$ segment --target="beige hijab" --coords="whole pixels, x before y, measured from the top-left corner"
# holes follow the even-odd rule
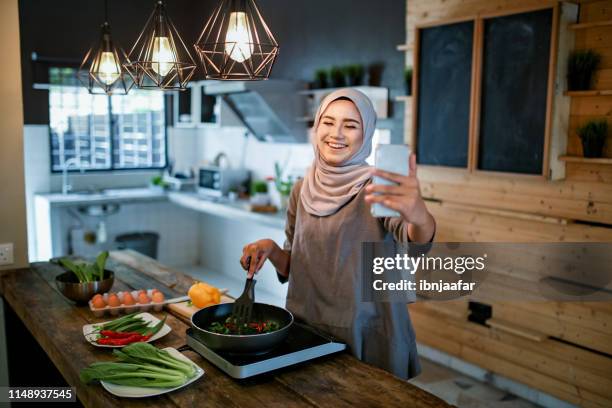
[[[365,161],[370,154],[372,147],[372,139],[375,129],[377,116],[371,102],[367,96],[361,92],[350,88],[343,88],[330,93],[321,103],[316,114],[313,130],[316,132],[322,115],[331,102],[343,97],[351,100],[355,105],[360,113],[363,132],[363,141],[359,150],[345,162],[338,166],[327,164],[320,155],[315,137],[312,141],[315,155],[312,165],[309,169],[303,183],[301,191],[301,199],[305,209],[308,213],[318,216],[327,216],[335,213],[355,195],[357,194],[370,178],[370,167]]]

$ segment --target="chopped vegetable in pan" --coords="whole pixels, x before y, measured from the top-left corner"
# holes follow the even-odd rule
[[[243,335],[268,333],[276,331],[280,329],[280,327],[278,323],[274,321],[252,322],[246,323],[241,327],[239,327],[233,318],[229,316],[222,322],[214,322],[208,327],[208,331],[221,334],[238,334]]]

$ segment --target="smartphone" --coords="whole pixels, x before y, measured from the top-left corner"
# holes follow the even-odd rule
[[[393,144],[382,144],[377,146],[375,154],[375,168],[403,175],[409,175],[409,164],[410,150],[407,145]],[[371,214],[375,217],[398,217],[401,215],[396,211],[391,209],[379,203],[374,203],[371,207]],[[394,185],[397,183],[378,177],[374,177],[373,184]]]

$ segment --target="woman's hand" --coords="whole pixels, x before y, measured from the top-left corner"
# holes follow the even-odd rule
[[[243,249],[243,253],[240,261],[241,265],[247,272],[247,277],[252,278],[262,267],[266,260],[266,259],[271,258],[272,263],[277,266],[274,258],[278,258],[278,251],[283,252],[275,242],[270,239],[262,239],[246,245]]]
[[[420,193],[420,188],[417,176],[417,171],[416,158],[415,154],[411,154],[409,161],[409,175],[407,176],[385,171],[375,168],[372,174],[396,183],[398,185],[391,185],[371,184],[366,187],[367,194],[364,199],[370,204],[379,203],[398,212],[405,221],[410,223],[413,228],[409,228],[410,238],[416,242],[427,242],[433,236],[435,225],[433,218],[428,211]]]

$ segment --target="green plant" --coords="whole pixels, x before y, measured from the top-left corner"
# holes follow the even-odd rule
[[[350,64],[352,65],[344,66],[344,70],[349,87],[350,86],[355,86],[362,85],[363,83],[364,69],[363,65],[357,64]]]
[[[315,71],[315,77],[314,88],[317,89],[323,89],[328,87],[328,70],[324,69],[319,69]]]
[[[67,270],[73,272],[81,284],[82,283],[96,281],[100,281],[104,279],[104,273],[106,261],[109,255],[108,251],[102,251],[97,257],[95,262],[91,263],[84,261],[73,261],[65,257],[59,259],[59,263]]]
[[[164,181],[162,176],[159,175],[157,176],[152,177],[151,182],[152,185],[161,187],[166,188],[168,185],[168,183]]]
[[[341,87],[345,86],[345,77],[343,69],[337,66],[335,66],[331,68],[330,73],[331,80],[334,87]]]
[[[290,179],[283,181],[282,176],[282,170],[278,162],[275,162],[275,182],[276,188],[281,195],[285,196],[289,196],[291,192],[293,185],[293,181]]]
[[[581,140],[585,157],[601,157],[602,155],[604,145],[607,137],[608,129],[608,124],[606,120],[593,120],[588,122],[584,125],[578,128],[577,132]]]
[[[597,69],[601,61],[601,55],[592,50],[578,50],[573,52],[569,55],[567,70],[568,90],[587,90],[592,88],[593,72]]]
[[[264,181],[258,180],[260,181],[254,181],[251,186],[251,192],[252,194],[259,193],[267,193],[268,191],[267,183]]]
[[[412,81],[413,71],[412,67],[407,67],[404,71],[404,78],[406,89],[406,95],[411,95]]]

